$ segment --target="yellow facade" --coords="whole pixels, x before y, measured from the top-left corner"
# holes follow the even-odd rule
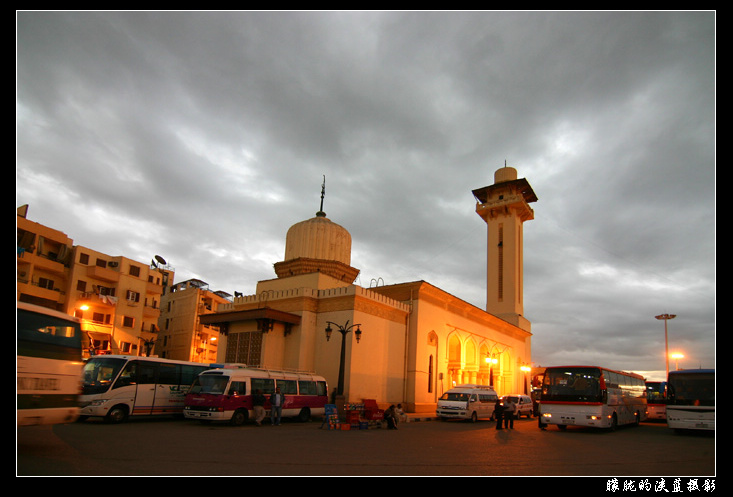
[[[366,288],[353,284],[359,271],[350,265],[351,238],[345,228],[331,221],[320,211],[316,217],[296,224],[287,231],[285,260],[274,264],[276,279],[260,281],[254,294],[236,298],[214,315],[201,317],[222,329],[219,360],[277,369],[285,368],[314,371],[326,377],[332,390],[343,379],[343,394],[347,402],[375,399],[382,404],[401,403],[410,412],[433,412],[441,394],[453,386],[468,383],[493,385],[499,394],[528,393],[530,377],[523,371],[531,365],[531,335],[529,321],[523,316],[522,287],[522,223],[531,218],[525,204],[532,198],[513,196],[507,199],[487,186],[488,196],[476,207],[489,226],[489,241],[494,242],[491,232],[499,224],[512,225],[502,256],[511,261],[501,272],[506,295],[488,292],[488,313],[424,281]],[[342,335],[344,340],[344,372],[340,375]],[[489,261],[496,262],[496,253],[487,250]],[[497,275],[491,272],[486,276],[490,286]],[[500,190],[518,185],[510,180]],[[329,340],[326,335],[326,328],[334,330]]]

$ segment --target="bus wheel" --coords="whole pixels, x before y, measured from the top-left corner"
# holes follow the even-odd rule
[[[117,405],[110,409],[110,410],[106,416],[105,421],[116,424],[122,422],[126,420],[128,416],[128,410],[126,406],[122,405]]]
[[[239,409],[234,412],[230,421],[230,424],[234,426],[239,426],[243,424],[247,421],[248,417],[248,411],[244,409]]]
[[[473,423],[477,422],[477,415],[476,411],[474,411],[471,416],[471,420]]]
[[[311,412],[309,408],[305,407],[301,409],[301,410],[298,417],[299,421],[304,422],[308,422],[311,418]]]

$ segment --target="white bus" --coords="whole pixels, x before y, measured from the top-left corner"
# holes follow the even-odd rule
[[[666,414],[668,427],[675,430],[700,430],[715,431],[715,369],[699,369],[697,370],[678,370],[669,372],[667,385],[668,391],[668,398]]]
[[[16,405],[18,426],[69,423],[75,421],[79,414],[79,398],[81,391],[82,350],[80,321],[72,316],[43,307],[17,302],[17,390]]]
[[[106,421],[117,423],[124,421],[130,416],[141,416],[182,414],[185,396],[194,380],[201,372],[219,366],[214,364],[206,364],[138,356],[116,355],[98,355],[89,359],[83,369],[83,375],[80,418],[84,419],[91,417],[103,417]]]
[[[578,426],[610,429],[614,430],[618,425],[631,424],[637,425],[646,418],[647,407],[645,382],[643,377],[637,374],[611,370],[596,366],[564,366],[560,367],[548,367],[545,372],[541,392],[539,426],[543,428],[551,424],[563,430],[570,426]]]
[[[184,416],[188,419],[194,419],[202,421],[225,421],[239,426],[249,420],[253,411],[252,395],[259,390],[266,398],[265,411],[270,409],[269,397],[278,387],[285,398],[281,417],[296,417],[303,422],[308,421],[312,415],[325,415],[325,406],[328,402],[328,387],[325,378],[308,372],[280,371],[245,367],[227,368],[203,372],[196,378],[185,400]]]

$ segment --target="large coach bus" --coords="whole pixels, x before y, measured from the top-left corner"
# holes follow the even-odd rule
[[[116,355],[100,355],[89,358],[83,370],[81,418],[102,417],[107,421],[117,423],[124,421],[130,416],[141,416],[182,414],[185,396],[197,375],[206,370],[221,366],[214,364],[207,364],[138,356]]]
[[[669,428],[677,430],[700,430],[715,431],[715,369],[699,369],[697,370],[678,370],[669,372],[668,379],[667,423]]]
[[[667,389],[667,381],[646,381],[647,403],[647,420],[666,420]]]
[[[325,406],[328,402],[328,389],[326,379],[311,373],[290,371],[278,371],[255,368],[242,367],[213,370],[204,372],[196,378],[185,400],[184,416],[188,419],[194,419],[202,421],[224,421],[234,425],[241,425],[250,418],[253,410],[252,395],[259,390],[266,398],[265,411],[270,409],[269,397],[278,387],[285,398],[282,413],[282,417],[295,417],[304,422],[309,420],[312,415],[325,415]]]
[[[17,302],[17,394],[16,401],[18,426],[69,423],[75,421],[79,414],[79,398],[81,391],[82,350],[80,321],[75,317],[43,307]]]
[[[596,366],[563,366],[559,367],[548,367],[545,372],[542,386],[539,424],[541,428],[551,424],[563,430],[570,426],[578,426],[610,429],[614,430],[618,425],[637,424],[646,419],[647,402],[644,378],[639,374],[611,370]]]

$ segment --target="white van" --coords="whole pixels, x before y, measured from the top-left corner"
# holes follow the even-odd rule
[[[490,386],[474,385],[460,385],[449,390],[442,395],[438,401],[436,412],[438,418],[442,420],[451,419],[469,419],[475,422],[479,419],[493,419],[494,415],[494,407],[499,395]]]

